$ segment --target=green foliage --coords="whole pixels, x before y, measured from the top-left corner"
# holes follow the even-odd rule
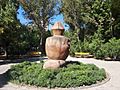
[[[119,18],[120,12],[120,8],[119,10],[120,6],[120,1],[118,0],[112,0],[112,6],[111,9],[113,18],[114,16],[113,29],[113,34],[116,38],[120,38],[120,16]]]
[[[90,51],[89,48],[89,44],[90,40],[86,40],[85,38],[84,42],[81,42],[78,37],[78,33],[75,31],[70,32],[72,31],[65,31],[65,36],[69,38],[70,40],[70,55],[73,56],[75,55],[75,52],[83,52],[81,51],[86,52]]]
[[[77,62],[67,62],[66,66],[58,69],[56,70],[43,69],[42,66],[43,66],[43,62],[37,63],[24,62],[22,63],[11,67],[11,68],[8,73],[9,76],[8,76],[11,81],[15,83],[20,83],[25,84],[38,86],[43,87],[53,88],[58,87],[79,87],[79,86],[95,84],[97,81],[101,81],[105,79],[106,78],[106,74],[104,69],[100,69],[93,64],[85,64]]]
[[[68,32],[70,31],[65,31],[65,33],[64,33],[66,37],[68,37],[70,40],[70,55],[72,56],[76,55],[74,54],[76,51],[80,51],[80,46],[79,48],[80,42],[76,31]]]
[[[0,24],[1,26],[4,25],[2,26],[7,25],[10,23],[14,22],[14,18],[16,14],[15,11],[16,9],[14,3],[12,3],[12,0],[8,0],[8,3],[7,1],[4,7],[1,6],[3,5],[0,5]]]
[[[102,56],[107,57],[114,58],[112,59],[117,59],[120,55],[120,39],[117,40],[116,38],[113,38],[109,40],[110,41],[102,45],[99,51],[101,54],[102,52]],[[101,57],[101,55],[97,55],[100,57]]]
[[[14,0],[14,3],[12,0],[2,1],[4,0],[0,1],[5,4],[0,4],[0,28],[2,32],[1,34],[0,32],[0,46],[4,47],[4,48],[8,54],[9,52],[10,51],[11,51],[11,54],[13,50],[14,51],[12,47],[12,50],[10,50],[9,50],[11,46],[11,45],[16,46],[18,40],[17,40],[18,38],[17,37],[19,36],[21,27],[22,27],[18,20],[17,19],[16,13],[17,9],[16,5],[18,5],[18,3]]]
[[[120,1],[118,0],[111,0],[112,2],[112,8],[111,6],[112,13],[114,18],[118,19],[120,14],[120,8],[119,10],[120,6]]]
[[[93,42],[89,44],[89,48],[91,53],[97,58],[103,58],[103,59],[107,57],[109,57],[116,60],[117,59],[120,57],[120,39],[113,38],[109,40],[109,42],[104,43],[103,40],[96,39],[92,41]]]
[[[81,13],[82,8],[83,0],[70,0],[72,1],[68,0],[62,0],[62,7],[61,11],[62,11],[66,22],[69,24],[71,29],[75,29],[79,28],[79,23],[82,19],[80,18],[82,18]]]
[[[85,38],[84,42],[82,42],[78,39],[77,34],[74,30],[74,32],[67,31],[65,32],[65,36],[69,37],[71,42],[70,53],[71,57],[72,56],[76,55],[73,53],[78,52],[89,52],[94,55],[95,58],[100,58],[105,59],[103,58],[109,57],[116,60],[117,59],[120,57],[120,39],[112,38],[107,42],[105,42],[105,40],[100,39],[103,38],[100,30],[97,32],[96,32],[92,38],[93,39],[87,40]]]
[[[100,0],[95,0],[92,4],[91,10],[87,13],[88,22],[95,26],[97,30],[94,32],[98,32],[98,31],[102,34],[102,38],[101,39],[105,38],[103,39],[107,40],[108,40],[108,39],[113,37],[112,28],[113,21],[111,9],[111,0],[104,0],[106,1]]]
[[[45,54],[45,46],[46,34],[46,30],[48,26],[48,24],[52,23],[50,22],[53,16],[59,13],[55,13],[60,11],[56,11],[59,10],[58,1],[59,0],[36,0],[38,1],[34,0],[28,0],[30,1],[24,0],[19,0],[19,2],[24,10],[25,10],[26,13],[25,14],[26,18],[30,19],[31,20],[32,20],[33,25],[34,23],[33,28],[35,25],[38,29],[40,33],[41,40],[39,41],[41,49],[42,54]]]
[[[63,5],[65,5],[61,8],[64,10],[63,13],[65,17],[65,21],[69,22],[67,23],[73,26],[79,28],[77,29],[72,29],[76,31],[72,32],[68,32],[71,33],[69,37],[70,37],[71,43],[71,53],[74,55],[75,52],[89,52],[95,56],[96,58],[115,57],[113,58],[119,57],[119,44],[117,43],[119,40],[114,41],[112,38],[115,37],[119,39],[119,31],[120,27],[119,22],[120,20],[117,16],[117,19],[114,19],[117,15],[114,16],[114,13],[112,12],[116,12],[115,7],[118,11],[119,4],[118,2],[116,7],[115,5],[116,5],[115,3],[120,1],[113,2],[115,1],[113,0],[92,0],[87,1],[85,0],[77,0],[71,1],[67,0],[63,0]],[[73,13],[71,15],[71,12],[75,12]],[[83,39],[83,40],[80,38],[81,36]],[[113,44],[111,44],[111,39]],[[82,26],[85,25],[85,27]],[[73,7],[75,8],[70,8]],[[113,45],[116,44],[115,46]],[[80,36],[79,34],[80,32]],[[110,45],[111,47],[109,47]],[[112,49],[110,48],[112,47]],[[73,38],[75,39],[72,39]]]
[[[114,36],[113,31],[112,25],[113,25],[114,18],[112,17],[111,6],[111,0],[77,0],[71,1],[67,0],[63,0],[63,8],[62,6],[64,16],[65,18],[65,20],[70,26],[73,25],[71,26],[75,28],[70,28],[74,30],[80,29],[80,34],[81,32],[80,36],[87,39],[89,38],[86,36],[92,35],[100,29],[102,35],[103,35],[102,37],[106,40],[107,40],[113,37]],[[85,27],[82,26],[85,25]],[[84,28],[84,30],[81,29]]]
[[[18,7],[15,5],[19,5],[17,4],[19,3],[14,0],[10,0],[6,1],[1,0],[3,1],[0,1],[0,2],[4,4],[0,4],[0,47],[3,47],[7,53],[7,55],[9,55],[13,57],[15,56],[13,55],[23,55],[27,53],[29,51],[33,50],[33,47],[35,51],[40,50],[39,47],[41,36],[39,29],[34,24],[34,28],[32,24],[27,26],[25,26],[21,24],[20,23],[18,19],[17,21],[17,11]],[[50,35],[49,31],[46,31],[44,35],[44,40],[41,41],[44,42],[45,42],[45,38],[49,36],[50,36]],[[43,48],[42,46],[41,48]]]
[[[15,6],[18,4],[15,0],[13,1],[14,0],[2,1],[4,0],[0,1],[5,4],[1,5],[3,4],[0,4],[1,9],[0,7],[0,47],[3,47],[7,53],[7,55],[13,56],[16,55],[21,55],[25,54],[33,48],[35,48],[35,50],[39,50],[38,49],[40,43],[40,41],[41,35],[40,37],[40,32],[35,26],[33,27],[29,25],[30,26],[25,26],[20,24],[19,20],[17,20],[17,9],[19,8]],[[46,35],[48,34],[44,35],[44,36],[48,36]]]
[[[100,31],[99,33],[100,30],[98,30],[98,32],[94,34],[94,37],[93,35],[92,40],[89,44],[89,49],[90,53],[92,53],[95,57],[97,55],[97,51],[100,49],[102,44],[103,44],[104,40],[101,40],[102,36]]]
[[[108,49],[110,53],[109,56],[112,57],[116,57],[120,55],[120,39],[116,40],[118,39],[113,38],[109,40],[108,48],[109,47]],[[110,49],[110,47],[111,47],[111,48]]]

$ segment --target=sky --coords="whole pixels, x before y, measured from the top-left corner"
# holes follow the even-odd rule
[[[17,17],[20,21],[20,23],[26,25],[30,22],[33,20],[26,19],[24,15],[25,12],[21,6],[19,6]],[[52,17],[55,19],[50,20],[54,23],[58,21],[60,21],[64,26],[65,30],[68,30],[69,29],[69,25],[64,22],[64,18],[63,14],[58,15],[56,17],[56,15]],[[49,30],[51,30],[52,25],[49,24],[48,27]]]

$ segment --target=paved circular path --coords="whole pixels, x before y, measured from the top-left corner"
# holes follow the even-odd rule
[[[107,83],[94,87],[82,89],[78,87],[79,88],[72,88],[66,89],[68,88],[60,89],[61,88],[57,89],[59,88],[53,89],[49,89],[52,90],[120,90],[120,62],[118,61],[106,61],[98,60],[91,58],[78,58],[68,57],[67,60],[78,61],[85,63],[91,63],[96,65],[101,68],[103,68],[110,74],[110,78],[111,78]],[[46,88],[39,88],[24,86],[20,86],[9,83],[6,81],[5,80],[4,73],[9,69],[11,64],[7,64],[3,65],[0,65],[0,90],[50,90]]]

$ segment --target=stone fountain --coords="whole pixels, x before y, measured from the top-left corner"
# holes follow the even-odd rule
[[[53,25],[52,30],[53,36],[47,38],[46,40],[45,49],[46,47],[46,52],[48,59],[49,60],[46,60],[43,66],[44,69],[56,69],[64,65],[66,61],[65,61],[69,54],[70,42],[68,38],[64,36],[63,37],[64,29],[64,28],[62,24],[60,23],[62,22],[57,22]]]

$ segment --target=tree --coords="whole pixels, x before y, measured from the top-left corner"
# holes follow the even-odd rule
[[[112,25],[114,20],[112,16],[111,7],[111,0],[103,0],[105,1],[101,0],[95,0],[95,1],[92,5],[90,12],[88,12],[89,23],[90,22],[94,23],[92,24],[96,26],[97,30],[101,30],[99,31],[102,35],[102,38],[100,39],[104,39],[108,41],[108,39],[112,38],[114,36],[113,33]]]
[[[120,0],[111,0],[112,2],[112,7],[111,8],[113,17],[116,19],[119,18],[120,12]]]
[[[111,6],[112,15],[115,19],[113,23],[113,28],[114,32],[113,33],[115,37],[120,38],[120,8],[119,10],[120,6],[120,0],[112,0],[112,8]]]
[[[96,32],[98,31],[96,30],[101,30],[102,35],[105,37],[102,37],[108,39],[112,37],[113,37],[113,31],[112,27],[113,21],[114,20],[112,16],[111,7],[111,0],[77,0],[71,1],[67,0],[63,0],[63,8],[62,8],[64,16],[65,16],[65,19],[71,26],[71,22],[73,26],[78,28],[79,30],[80,28],[80,32],[77,32],[81,34],[79,35],[82,41],[84,41],[84,38],[88,37],[88,38]]]
[[[45,49],[44,45],[45,47],[45,40],[46,36],[45,38],[46,34],[45,36],[46,32],[46,29],[48,25],[50,22],[51,17],[53,17],[56,13],[57,15],[56,10],[59,9],[58,4],[57,6],[58,0],[28,0],[30,1],[26,0],[20,0],[20,2],[26,13],[25,16],[26,14],[27,18],[31,19],[33,23],[34,24],[39,28],[40,32],[41,36],[40,34],[41,38],[40,45],[41,45],[42,53],[43,53],[45,52],[44,47]]]
[[[17,5],[18,3],[14,1],[16,0],[11,1],[13,0],[9,0],[5,2],[4,1],[5,0],[2,0],[2,3],[4,3],[4,4],[0,4],[0,31],[1,29],[0,38],[0,47],[3,47],[7,53],[7,55],[10,54],[8,55],[25,54],[26,51],[28,51],[26,50],[30,48],[29,43],[29,37],[27,37],[29,33],[28,28],[27,30],[26,26],[22,25],[21,24],[17,18],[17,11],[18,7]]]
[[[1,29],[0,38],[0,45],[4,47],[8,53],[8,47],[12,38],[11,36],[14,36],[12,34],[14,33],[9,33],[15,30],[20,27],[19,24],[20,23],[16,20],[17,16],[16,18],[17,3],[12,2],[12,0],[6,0],[8,1],[1,0],[0,9],[0,31]]]
[[[62,0],[62,9],[61,10],[64,16],[65,22],[69,24],[70,26],[70,28],[75,29],[79,28],[80,27],[81,15],[80,16],[81,12],[81,4],[82,4],[81,0],[77,1],[79,0]]]
[[[92,4],[93,0],[70,0],[72,1],[68,0],[62,0],[62,7],[61,12],[62,10],[65,20],[65,22],[69,24],[71,29],[73,30],[77,30],[77,33],[80,35],[78,35],[81,41],[84,41],[85,34],[88,33],[86,34],[90,34],[92,33],[94,29],[92,27],[92,31],[91,28],[90,30],[88,26],[91,26],[91,23],[88,23],[88,19],[86,14],[90,9],[90,5]]]

